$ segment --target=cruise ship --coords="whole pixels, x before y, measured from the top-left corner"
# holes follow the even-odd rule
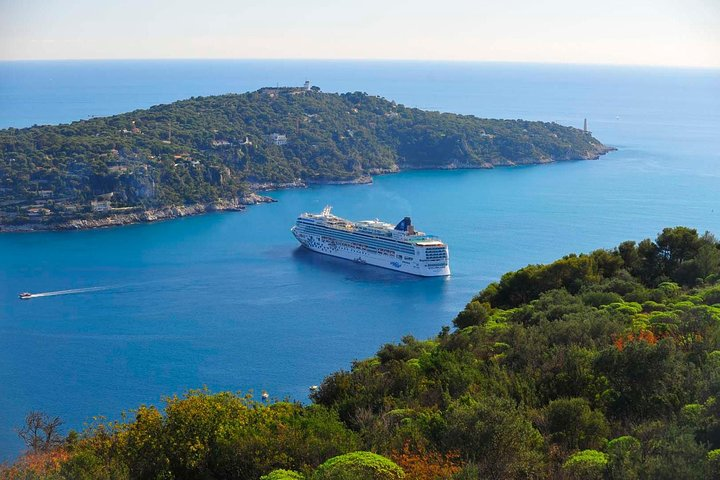
[[[296,225],[291,228],[292,233],[302,245],[313,251],[346,259],[362,264],[367,264],[421,276],[446,276],[450,274],[448,248],[439,238],[414,230],[410,217],[406,217],[395,226],[378,220],[368,220],[355,222],[343,219],[332,214],[329,205],[320,214],[303,213],[297,218]]]

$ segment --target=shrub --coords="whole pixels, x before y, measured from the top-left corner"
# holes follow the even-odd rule
[[[512,400],[493,397],[476,398],[465,395],[451,404],[443,414],[444,426],[440,434],[442,449],[458,451],[464,459],[474,462],[482,473],[481,478],[521,478],[538,476],[543,467],[543,459],[540,452],[542,447],[542,437]]]
[[[668,297],[672,297],[678,294],[681,289],[677,283],[671,282],[666,281],[659,284],[657,288],[658,290],[662,291],[664,295]]]
[[[421,448],[411,448],[409,442],[405,442],[402,451],[394,451],[391,458],[404,470],[407,480],[427,480],[446,479],[450,478],[461,470],[457,462],[459,454],[451,452],[446,454]]]
[[[633,315],[638,314],[642,312],[643,308],[639,303],[635,302],[617,302],[606,305],[602,308],[615,312],[628,314]]]
[[[720,478],[720,449],[716,449],[708,452],[707,456],[709,471],[709,478]]]
[[[549,432],[553,442],[561,445],[570,450],[581,448],[597,448],[603,445],[609,432],[607,421],[601,411],[591,409],[587,400],[583,398],[553,400],[545,409]]]
[[[314,473],[312,479],[315,480],[395,480],[404,479],[405,475],[402,469],[396,464],[390,460],[384,457],[371,452],[358,451],[331,458],[317,468]]]
[[[584,293],[581,297],[584,304],[598,308],[602,306],[614,303],[622,302],[622,298],[619,294],[612,292],[606,292],[595,291],[591,292]]]
[[[649,300],[642,303],[643,311],[648,312],[664,311],[667,310],[667,306],[665,304],[656,302],[651,300]]]
[[[704,292],[702,295],[703,302],[708,305],[720,304],[720,287],[715,287]]]
[[[278,469],[260,477],[260,480],[303,480],[306,478],[301,474],[291,470]]]
[[[490,316],[492,309],[489,303],[485,302],[481,302],[474,300],[467,304],[464,310],[460,312],[453,322],[458,329],[462,329],[471,326],[480,325],[486,322]]]
[[[611,478],[615,480],[627,479],[627,480],[639,478],[638,471],[642,459],[641,442],[632,436],[626,435],[614,439],[609,442],[607,447],[608,457],[608,472]]]
[[[599,480],[604,477],[608,462],[608,456],[601,452],[594,450],[583,450],[570,456],[568,460],[563,464],[563,468],[570,478],[580,480]]]

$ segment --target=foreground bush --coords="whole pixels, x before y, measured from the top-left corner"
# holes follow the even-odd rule
[[[608,461],[607,455],[595,450],[584,450],[574,454],[564,463],[563,468],[572,479],[583,480],[600,480],[604,477]]]
[[[259,480],[303,480],[306,478],[301,474],[294,471],[279,469],[280,470],[275,470],[266,475],[261,476]]]
[[[390,460],[384,457],[370,452],[358,451],[331,458],[317,468],[311,480],[397,480],[404,479],[405,475],[402,469]]]

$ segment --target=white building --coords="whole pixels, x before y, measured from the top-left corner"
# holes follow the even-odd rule
[[[106,200],[104,201],[92,201],[91,204],[92,208],[94,212],[107,212],[111,210],[111,202]]]
[[[268,136],[268,140],[275,145],[280,146],[287,144],[288,140],[287,141],[287,136],[283,134],[273,133]]]

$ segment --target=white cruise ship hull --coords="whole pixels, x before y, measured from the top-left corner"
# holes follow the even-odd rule
[[[450,275],[449,264],[439,265],[435,264],[431,261],[421,260],[414,255],[410,261],[408,256],[399,258],[386,254],[379,254],[367,251],[344,242],[329,240],[325,237],[309,233],[295,226],[290,230],[301,244],[312,251],[352,261],[359,264],[366,264],[415,275],[427,277]]]

